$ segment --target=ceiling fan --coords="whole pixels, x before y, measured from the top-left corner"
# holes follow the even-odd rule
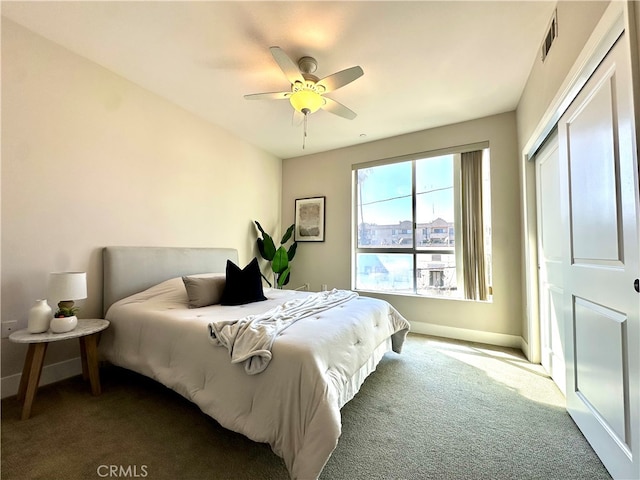
[[[303,115],[304,125],[304,137],[306,137],[306,121],[308,115],[321,109],[350,120],[354,119],[358,115],[342,104],[324,95],[352,82],[364,74],[361,66],[355,66],[338,72],[320,79],[313,74],[317,68],[317,62],[314,58],[307,56],[300,58],[296,64],[279,46],[272,46],[270,50],[275,60],[291,84],[291,91],[262,93],[244,95],[245,99],[253,100],[258,99],[288,99],[294,109],[294,124],[298,122]]]

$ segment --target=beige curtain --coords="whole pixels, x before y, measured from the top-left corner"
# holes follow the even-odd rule
[[[461,157],[462,201],[462,237],[465,298],[475,300],[487,300],[488,290],[485,269],[484,236],[482,194],[482,151],[463,152]]]

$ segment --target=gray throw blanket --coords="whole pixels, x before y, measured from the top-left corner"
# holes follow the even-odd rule
[[[266,369],[272,357],[271,348],[276,337],[284,330],[300,319],[331,308],[357,297],[358,293],[350,291],[334,289],[330,291],[320,292],[298,299],[291,300],[269,310],[263,314],[246,316],[242,319],[209,323],[209,330],[210,340],[214,345],[226,347],[229,351],[232,363],[244,363],[244,368],[247,374],[252,375],[257,374]]]

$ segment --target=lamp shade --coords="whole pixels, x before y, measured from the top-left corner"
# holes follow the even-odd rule
[[[87,298],[86,272],[55,272],[50,274],[48,292],[48,298],[53,301],[79,300]]]

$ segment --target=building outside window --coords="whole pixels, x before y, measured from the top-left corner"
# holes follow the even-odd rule
[[[355,239],[353,288],[368,291],[456,298],[464,298],[461,223],[461,151],[443,155],[417,155],[412,158],[394,159],[384,162],[354,166],[354,233]],[[489,149],[484,147],[482,158],[482,184],[486,194],[483,202],[487,214],[483,214],[485,254],[489,280],[491,256],[489,189]]]

